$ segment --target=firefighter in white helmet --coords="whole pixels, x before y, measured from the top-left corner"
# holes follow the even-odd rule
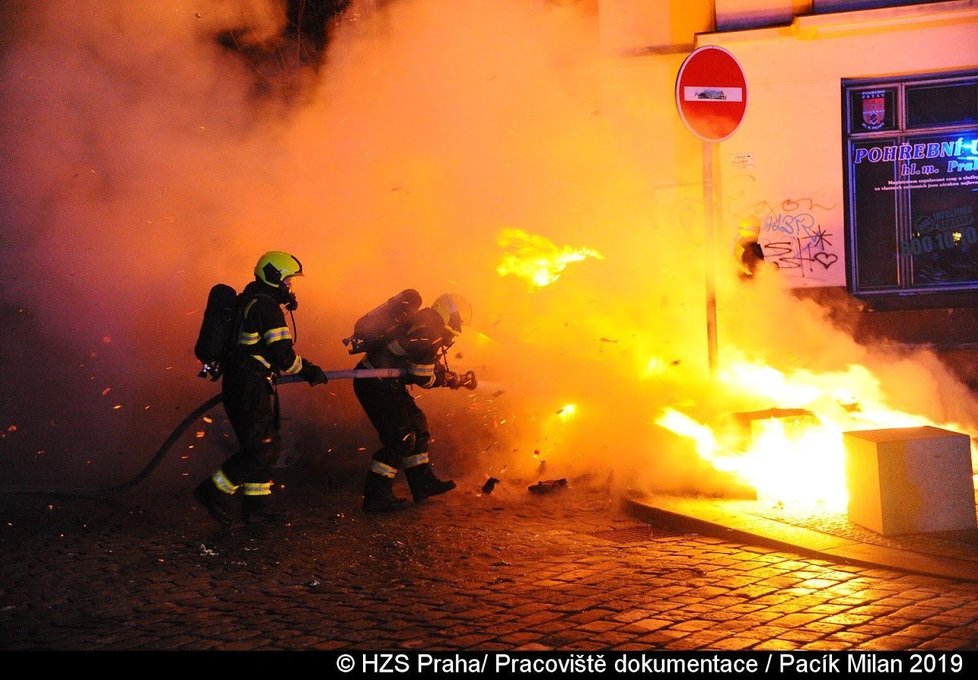
[[[419,309],[400,322],[379,341],[368,347],[357,368],[398,368],[405,372],[404,378],[371,378],[353,380],[356,397],[378,433],[382,446],[373,454],[364,488],[363,509],[368,512],[384,512],[400,510],[407,506],[407,501],[393,495],[392,484],[399,470],[403,468],[415,503],[455,489],[455,481],[436,478],[429,459],[429,431],[427,418],[407,389],[408,385],[416,385],[423,389],[439,387],[460,388],[475,377],[468,374],[464,377],[450,370],[445,360],[445,353],[472,318],[472,309],[467,299],[457,294],[442,294],[429,307]]]
[[[278,375],[301,375],[310,385],[324,383],[328,380],[320,367],[296,354],[290,329],[286,322],[283,307],[291,312],[298,306],[293,287],[294,277],[302,276],[302,265],[292,254],[272,250],[261,257],[255,267],[255,280],[249,283],[238,298],[240,332],[223,373],[222,392],[223,403],[241,449],[194,490],[194,496],[216,520],[225,525],[231,524],[230,500],[239,488],[243,490],[242,517],[246,523],[281,521],[285,516],[269,507],[272,486],[271,468],[280,454],[280,439],[273,376]]]

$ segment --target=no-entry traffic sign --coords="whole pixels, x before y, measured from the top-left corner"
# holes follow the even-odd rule
[[[693,51],[684,61],[678,73],[676,84],[676,95],[677,107],[681,118],[694,135],[707,142],[719,142],[731,136],[740,125],[747,107],[747,89],[745,76],[738,62],[730,52],[718,46],[704,46]]]

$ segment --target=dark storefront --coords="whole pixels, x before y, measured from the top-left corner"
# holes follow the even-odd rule
[[[978,302],[978,85],[978,72],[843,81],[847,276],[848,292],[874,309],[930,309],[975,306]]]

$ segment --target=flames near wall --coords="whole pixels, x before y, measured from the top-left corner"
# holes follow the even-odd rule
[[[792,298],[773,271],[746,286],[722,257],[718,261],[721,361],[718,376],[706,371],[703,238],[699,210],[675,189],[697,181],[701,159],[678,144],[650,157],[650,134],[683,134],[674,110],[671,84],[680,60],[664,56],[641,93],[596,50],[595,18],[586,3],[506,0],[354,2],[333,26],[320,64],[289,56],[280,5],[268,1],[6,3],[5,7],[0,115],[5,161],[0,169],[0,309],[5,327],[0,451],[11,480],[111,483],[128,470],[138,470],[182,416],[217,390],[198,378],[191,350],[208,288],[220,280],[241,288],[264,250],[287,249],[302,259],[307,275],[298,287],[297,350],[329,369],[353,365],[340,342],[359,315],[404,287],[418,288],[428,301],[448,290],[471,298],[476,318],[452,352],[453,367],[476,370],[483,386],[477,392],[419,394],[433,424],[435,461],[479,487],[487,476],[521,480],[558,476],[615,484],[721,493],[745,474],[720,432],[730,414],[780,407],[851,418],[829,431],[881,421],[947,424],[970,432],[978,422],[970,395],[933,354],[859,345],[827,321],[824,309]],[[288,434],[307,460],[366,459],[377,443],[347,384],[335,382],[323,390],[283,389]],[[232,443],[217,411],[190,434],[160,475],[197,477],[220,461]],[[651,111],[640,108],[655,87],[662,91]],[[700,427],[719,442],[703,446]],[[811,462],[786,466],[792,476]]]

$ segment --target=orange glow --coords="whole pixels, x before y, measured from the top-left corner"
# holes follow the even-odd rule
[[[646,378],[659,377],[665,374],[668,368],[668,363],[659,357],[652,357],[647,363],[644,370],[644,374]]]
[[[500,276],[515,275],[528,281],[532,288],[540,288],[555,282],[569,263],[582,261],[588,258],[603,259],[602,255],[592,248],[582,247],[558,246],[544,237],[527,233],[521,230],[509,228],[502,231],[498,238],[498,245],[504,250],[504,254],[496,270]]]
[[[604,46],[607,17],[577,11],[597,3],[506,0],[363,2],[331,27],[329,57],[319,68],[290,63],[290,44],[278,44],[281,2],[204,2],[199,14],[169,11],[167,3],[112,3],[113,12],[64,12],[59,3],[19,3],[3,70],[7,107],[32,113],[10,119],[3,187],[14,197],[2,210],[12,236],[0,251],[24,273],[2,283],[12,301],[31,291],[31,309],[7,307],[9,411],[0,434],[22,451],[45,450],[46,467],[97,453],[99,467],[116,468],[115,450],[149,457],[188,410],[215,394],[220,385],[193,377],[199,367],[190,352],[210,286],[218,282],[246,286],[258,255],[272,248],[293,251],[304,265],[299,310],[290,321],[300,355],[328,369],[350,369],[358,361],[341,342],[361,315],[405,288],[416,288],[427,305],[443,291],[469,298],[474,317],[450,352],[452,370],[476,372],[477,391],[417,390],[432,425],[434,463],[455,474],[535,479],[546,462],[546,477],[603,480],[626,489],[719,493],[743,490],[742,476],[763,496],[831,495],[840,485],[840,431],[951,422],[978,433],[978,402],[949,369],[921,349],[858,344],[811,299],[788,291],[803,270],[816,291],[845,268],[841,197],[833,182],[722,163],[713,239],[704,239],[701,144],[681,128],[672,93],[681,55],[673,51],[625,58]],[[283,388],[283,410],[298,443],[368,454],[377,448],[376,435],[346,381],[322,389]],[[777,270],[743,285],[729,260],[741,216],[758,214],[765,244],[809,208],[826,240],[835,239],[839,261],[806,261],[805,268]],[[233,448],[236,436],[217,406],[188,431],[193,456]],[[705,265],[714,261],[719,371],[708,370],[704,302]],[[778,123],[776,114],[757,105],[742,132],[756,135]],[[714,19],[706,9],[680,17],[689,37]],[[255,53],[229,49],[217,36],[255,35]],[[772,33],[742,54],[759,65]],[[812,414],[759,417],[774,408]],[[818,109],[792,97],[794,114]],[[777,95],[778,79],[762,87],[766,97]],[[34,476],[33,459],[24,455],[23,474]],[[92,286],[90,271],[114,272]],[[620,12],[622,36],[636,34]],[[127,255],[100,246],[125,242]]]
[[[488,345],[493,342],[492,338],[486,334],[479,331],[474,330],[466,333],[467,341],[471,342],[477,345],[483,346]]]
[[[577,408],[575,404],[571,403],[564,406],[559,409],[556,414],[560,420],[565,422],[571,419],[576,414]]]
[[[696,446],[696,452],[710,463],[716,461],[719,447],[713,432],[710,428],[696,421],[692,418],[672,408],[668,408],[654,421],[659,425],[675,433],[692,439]]]
[[[845,454],[842,434],[847,431],[927,425],[954,429],[888,407],[879,396],[876,379],[864,367],[852,365],[844,372],[819,374],[799,369],[789,375],[770,366],[730,357],[729,361],[718,370],[718,381],[733,393],[776,404],[780,407],[736,414],[725,423],[707,425],[675,409],[667,408],[655,419],[656,424],[694,442],[696,453],[717,470],[733,474],[756,491],[758,499],[793,505],[840,511],[846,508],[848,497],[845,474]]]

